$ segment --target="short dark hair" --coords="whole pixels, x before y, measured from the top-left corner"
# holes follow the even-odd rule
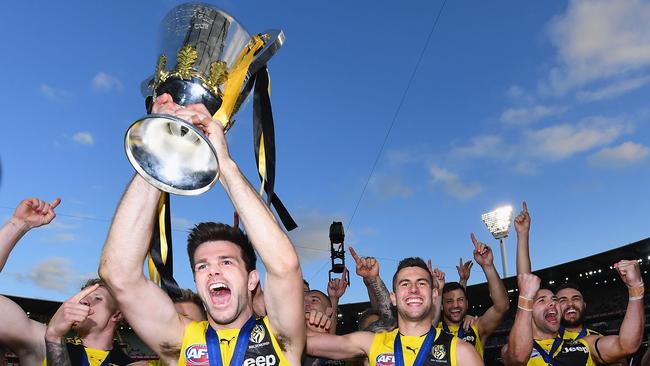
[[[303,278],[303,283],[307,288],[309,291],[310,287],[309,282],[307,281]]]
[[[418,267],[424,269],[428,275],[429,284],[433,287],[433,278],[431,273],[427,265],[422,258],[418,257],[409,257],[401,260],[398,265],[397,269],[393,277],[392,281],[393,293],[396,289],[396,282],[398,273],[403,269],[409,267]]]
[[[256,268],[256,255],[252,245],[247,236],[239,228],[235,228],[223,223],[205,222],[196,225],[190,232],[188,236],[187,247],[188,254],[192,271],[194,274],[194,253],[201,244],[211,241],[228,241],[240,247],[242,255],[247,271],[250,272]]]
[[[81,290],[94,285],[97,284],[102,287],[107,288],[107,287],[105,283],[102,279],[98,278],[93,278],[89,279],[82,285]]]
[[[191,302],[197,305],[203,315],[207,317],[207,314],[203,303],[199,295],[190,289],[179,289],[179,296],[173,297],[171,298],[174,304],[178,303]]]
[[[322,295],[328,303],[324,305],[326,305],[326,307],[332,307],[332,303],[331,300],[328,295],[323,292],[319,290],[313,289],[311,289],[304,294],[307,295],[314,293],[317,293]]]
[[[560,290],[567,289],[567,288],[574,289],[582,293],[582,292],[579,286],[575,283],[571,282],[567,282],[567,283],[562,284],[556,288],[555,293],[559,292]]]
[[[466,298],[466,293],[465,288],[458,282],[449,282],[444,285],[442,290],[442,294],[445,294],[451,291],[457,290],[458,289],[462,290]]]

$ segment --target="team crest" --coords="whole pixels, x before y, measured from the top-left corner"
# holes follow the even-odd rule
[[[256,325],[253,329],[250,336],[250,342],[252,342],[258,344],[265,338],[265,332],[264,328],[260,325]]]
[[[431,351],[431,355],[437,360],[441,360],[445,358],[446,354],[446,350],[444,345],[436,345],[432,347]]]

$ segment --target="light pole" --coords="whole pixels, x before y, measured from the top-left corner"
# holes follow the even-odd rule
[[[503,278],[509,277],[508,276],[506,254],[505,239],[508,235],[509,230],[512,220],[512,216],[513,210],[512,206],[509,205],[500,207],[493,211],[482,214],[481,218],[495,239],[499,240],[500,244],[502,264]]]

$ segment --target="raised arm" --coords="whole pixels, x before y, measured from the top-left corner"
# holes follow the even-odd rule
[[[55,217],[54,209],[58,206],[61,201],[58,197],[50,203],[37,198],[28,198],[20,202],[16,208],[12,216],[0,229],[0,270],[1,272],[7,260],[9,255],[18,241],[30,230],[34,228],[49,224]]]
[[[101,256],[99,274],[117,301],[120,309],[133,329],[144,342],[163,359],[172,359],[179,356],[173,352],[173,348],[180,348],[184,329],[184,320],[178,315],[170,298],[163,290],[143,275],[143,264],[146,258],[153,229],[160,191],[146,182],[143,178],[136,174],[128,186],[118,206]]]
[[[299,355],[304,347],[305,335],[302,278],[298,257],[289,238],[279,225],[270,209],[247,180],[229,154],[221,123],[219,123],[196,108],[192,115],[191,106],[185,110],[188,119],[204,131],[214,147],[220,164],[220,182],[228,195],[252,244],[257,252],[266,270],[266,278],[264,284],[264,299],[269,320],[274,331],[278,336],[291,341],[290,350],[291,354]],[[184,118],[182,110],[178,115]]]
[[[490,297],[493,304],[477,321],[477,325],[482,342],[485,342],[490,335],[496,330],[503,320],[509,308],[509,301],[506,289],[494,266],[493,259],[493,253],[490,247],[478,241],[472,232],[471,237],[474,247],[474,259],[481,267],[487,279]]]
[[[638,349],[642,341],[645,317],[643,304],[644,284],[640,271],[639,264],[636,260],[622,260],[613,266],[618,272],[623,282],[627,287],[629,294],[627,309],[622,323],[618,335],[604,336],[591,336],[586,339],[592,351],[596,351],[596,340],[598,340],[597,348],[599,352],[592,352],[592,355],[599,355],[603,358],[598,362],[605,363],[609,363],[627,356],[634,354]]]
[[[435,293],[432,309],[432,326],[433,324],[436,328],[440,322],[441,317],[442,313],[442,295],[443,289],[445,285],[445,272],[441,270],[437,267],[434,270],[431,259],[428,259],[427,266],[428,264],[428,269],[432,276],[433,282],[434,293]]]
[[[391,308],[390,293],[385,284],[379,275],[379,264],[375,257],[359,257],[353,247],[349,247],[350,253],[355,262],[356,270],[356,274],[362,278],[367,290],[370,302],[372,308],[377,309],[381,314],[380,319],[374,323],[382,329],[392,329],[397,321],[392,314]]]
[[[45,343],[43,338],[45,333],[45,325],[30,319],[28,317],[21,307],[6,297],[0,295],[0,337],[0,344],[7,347],[11,350],[19,357],[21,362],[34,365],[39,364],[45,356]]]
[[[98,288],[100,284],[95,284],[82,290],[71,298],[65,301],[50,320],[45,333],[45,340],[47,355],[47,366],[70,366],[71,363],[65,342],[65,336],[72,328],[75,323],[80,323],[86,320],[88,316],[92,314],[91,306],[84,304],[80,301],[90,294]]]
[[[184,318],[178,315],[170,298],[165,292],[143,275],[143,264],[147,255],[160,196],[161,192],[136,174],[128,186],[119,203],[110,228],[100,261],[99,273],[118,303],[120,309],[129,323],[141,339],[164,360],[177,360],[184,330]],[[170,95],[164,94],[157,98],[153,108],[154,113],[174,114],[174,104]]]
[[[502,355],[505,366],[516,366],[525,365],[529,360],[533,347],[532,313],[533,309],[533,300],[540,285],[540,278],[530,273],[522,273],[517,276],[518,285],[520,296],[514,323],[512,327],[508,339],[508,343],[502,348]]]
[[[342,297],[346,290],[348,285],[347,278],[349,278],[348,271],[347,267],[345,267],[341,278],[332,279],[332,280],[328,282],[327,293],[331,303],[332,311],[330,315],[331,324],[330,333],[332,334],[336,334],[337,318],[339,300]]]
[[[515,217],[514,221],[515,229],[517,233],[517,255],[516,260],[517,274],[524,273],[531,273],[531,262],[529,252],[529,236],[531,220],[525,200],[522,204],[522,211]]]

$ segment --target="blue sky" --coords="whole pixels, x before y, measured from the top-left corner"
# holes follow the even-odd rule
[[[251,32],[282,27],[287,42],[270,63],[278,161],[276,190],[301,227],[291,234],[302,261],[304,275],[314,287],[324,289],[329,267],[328,227],[333,220],[345,222],[347,245],[381,259],[382,275],[389,280],[400,258],[415,255],[430,258],[454,280],[457,259],[471,257],[470,231],[496,248],[479,215],[508,202],[518,210],[521,200],[527,200],[533,219],[531,253],[534,268],[543,268],[648,237],[650,135],[648,102],[650,78],[650,7],[649,1],[498,2],[447,1],[355,215],[351,217],[442,3],[437,1],[279,2],[226,1],[217,4],[232,14]],[[0,19],[4,87],[0,92],[2,104],[0,218],[6,219],[23,197],[63,198],[54,224],[30,233],[18,245],[0,277],[0,293],[61,300],[71,296],[84,278],[93,274],[116,204],[133,171],[123,151],[123,137],[128,126],[145,112],[138,85],[155,69],[157,24],[176,1],[98,2],[76,1],[63,3],[26,1],[3,4]],[[176,276],[184,287],[193,287],[185,250],[185,232],[192,223],[209,220],[232,222],[232,208],[221,187],[198,197],[172,197]],[[257,187],[252,150],[251,104],[237,115],[237,124],[228,134],[232,155]],[[354,277],[343,302],[365,301],[367,296],[361,281]],[[508,241],[510,270],[514,270],[514,231]],[[474,266],[470,283],[485,281],[479,267]]]

